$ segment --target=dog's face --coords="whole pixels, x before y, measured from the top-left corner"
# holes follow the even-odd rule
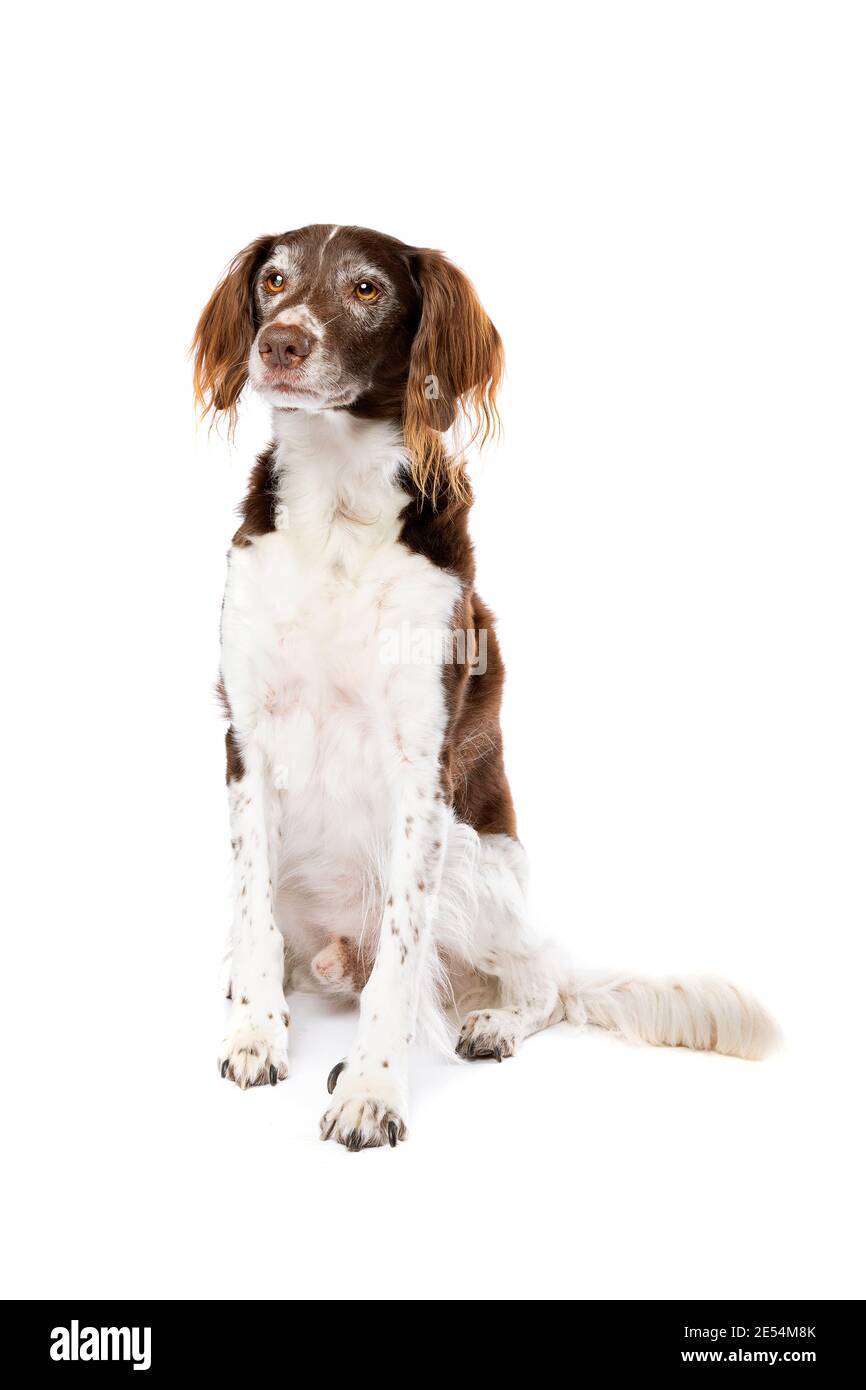
[[[411,346],[420,317],[421,294],[407,249],[389,238],[359,229],[313,226],[275,239],[251,277],[251,311],[255,331],[247,360],[250,384],[277,408],[323,409],[357,407],[361,401],[375,414],[400,403],[408,375]]]
[[[234,414],[237,400],[247,381],[277,409],[315,411],[338,409],[373,418],[392,418],[401,424],[413,467],[422,486],[442,451],[440,437],[462,411],[484,439],[495,427],[495,394],[503,369],[501,342],[467,278],[440,253],[412,247],[387,236],[361,228],[315,225],[274,237],[260,237],[235,258],[201,316],[194,341],[196,394],[203,409]]]

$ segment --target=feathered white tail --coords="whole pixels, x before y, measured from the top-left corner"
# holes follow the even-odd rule
[[[623,974],[571,974],[562,995],[568,1020],[576,1024],[590,1024],[611,1030],[632,1041],[710,1051],[756,1060],[767,1055],[780,1041],[777,1025],[758,1002],[726,982],[710,978],[634,979]]]

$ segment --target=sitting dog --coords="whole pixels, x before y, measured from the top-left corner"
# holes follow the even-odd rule
[[[762,1008],[728,984],[705,980],[645,981],[622,975],[581,975],[533,935],[527,912],[525,859],[504,768],[499,712],[504,672],[490,611],[477,594],[468,519],[472,499],[463,453],[468,438],[483,443],[497,428],[496,395],[503,371],[502,341],[465,276],[443,255],[356,227],[318,225],[256,240],[236,257],[202,313],[194,342],[196,395],[201,408],[233,418],[247,381],[272,405],[273,440],[254,467],[230,553],[222,620],[221,691],[228,719],[227,775],[235,868],[229,1022],[219,1058],[222,1075],[245,1088],[287,1077],[290,1018],[285,989],[308,987],[359,998],[360,1019],[353,1051],[331,1071],[321,1133],[352,1150],[402,1141],[407,1132],[409,1050],[420,1021],[434,1037],[447,1036],[448,1010],[464,1008],[455,1050],[466,1059],[511,1057],[527,1036],[563,1019],[614,1029],[628,1038],[756,1057],[768,1050],[774,1027]]]

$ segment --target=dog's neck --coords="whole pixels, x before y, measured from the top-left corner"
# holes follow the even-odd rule
[[[329,535],[335,526],[362,528],[369,543],[395,530],[398,517],[409,500],[399,480],[408,462],[399,427],[391,422],[360,419],[342,410],[307,411],[274,409],[273,418],[278,506],[283,524],[314,539]]]

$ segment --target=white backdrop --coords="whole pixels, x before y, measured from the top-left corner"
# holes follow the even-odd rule
[[[841,3],[470,4],[85,4],[17,14],[1,92],[12,166],[5,182],[4,640],[5,774],[3,1290],[7,1295],[292,1298],[862,1297],[862,1085],[864,969],[864,324],[866,317],[863,7]],[[246,1094],[218,1080],[219,962],[228,923],[229,862],[221,726],[212,696],[225,552],[249,463],[268,435],[262,408],[246,409],[234,448],[194,426],[186,352],[197,316],[224,263],[252,237],[313,222],[355,222],[445,250],[472,276],[507,345],[504,443],[476,472],[480,590],[496,610],[510,674],[503,722],[521,835],[532,857],[536,916],[585,965],[722,972],[760,994],[782,1022],[788,1048],[766,1065],[630,1047],[604,1036],[550,1030],[505,1066],[453,1067],[417,1058],[409,1144],[354,1156],[316,1139],[328,1068],[345,1052],[353,1017],[308,1000],[297,1005],[291,1082]]]

